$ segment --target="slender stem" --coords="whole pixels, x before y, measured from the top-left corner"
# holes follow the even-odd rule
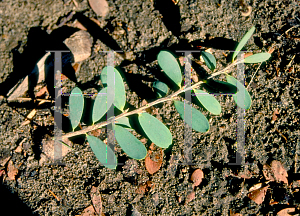
[[[186,91],[194,89],[203,83],[205,83],[203,81],[199,81],[199,82],[187,88],[183,87],[177,91],[170,95],[164,98],[159,99],[137,109],[129,112],[125,112],[119,115],[114,118],[110,118],[109,120],[90,126],[78,131],[68,133],[58,138],[62,139],[76,136],[81,135],[86,133],[97,129],[112,123],[112,122],[117,120],[123,117],[129,116],[135,114],[141,113],[146,109],[152,106],[168,101],[172,100],[177,96],[182,93]],[[219,71],[214,73],[210,76],[207,78],[209,79],[227,72],[227,71],[235,65],[242,62],[243,61],[236,62],[236,61],[231,64],[225,68]]]

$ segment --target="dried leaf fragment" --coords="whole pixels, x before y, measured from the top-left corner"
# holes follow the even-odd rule
[[[269,165],[265,164],[264,166],[263,164],[263,174],[266,180],[275,181],[274,176],[274,175],[273,171]]]
[[[99,16],[105,17],[109,10],[109,8],[108,4],[106,0],[89,0],[89,3],[93,11]]]
[[[15,180],[15,178],[18,173],[18,169],[14,166],[12,161],[11,160],[8,162],[7,171],[8,180]]]
[[[48,91],[47,87],[46,86],[42,88],[41,88],[37,94],[36,92],[36,96],[37,98],[40,97],[44,96]]]
[[[281,181],[287,184],[288,184],[288,178],[287,180],[288,174],[287,172],[281,163],[280,161],[274,160],[271,164],[271,168],[274,174],[275,180],[279,182]]]
[[[290,216],[295,214],[291,214],[295,212],[295,208],[293,207],[290,208],[286,208],[281,210],[277,213],[277,216]]]
[[[277,115],[279,115],[278,109],[276,108],[273,113],[272,116],[272,121],[276,121],[278,117]]]
[[[88,207],[84,209],[83,214],[82,212],[81,216],[95,216],[96,214],[94,209],[92,205],[88,206]]]
[[[194,199],[195,199],[195,191],[192,191],[187,195],[185,204],[186,204],[190,202]]]
[[[100,215],[102,214],[102,202],[100,193],[97,189],[96,187],[92,186],[91,193],[91,195],[92,203],[97,214]]]
[[[152,160],[150,156],[151,153],[152,155],[152,150],[149,150],[147,155],[145,159],[145,166],[147,170],[151,175],[158,171],[160,168],[162,164],[163,158],[163,151],[161,150],[159,151],[159,155],[155,155],[157,160],[157,161]]]
[[[0,160],[0,164],[2,167],[6,165],[5,164],[11,159],[10,151],[6,151],[5,153],[4,151],[4,155],[2,151],[1,153]]]
[[[270,185],[268,185],[264,187],[253,191],[249,193],[248,194],[247,196],[253,201],[257,204],[259,205],[262,204],[265,198],[266,193],[269,186]]]
[[[202,181],[202,180],[204,176],[203,171],[200,169],[196,169],[192,174],[190,180],[191,178],[191,182],[192,180],[194,184],[192,185],[196,186],[199,186]]]

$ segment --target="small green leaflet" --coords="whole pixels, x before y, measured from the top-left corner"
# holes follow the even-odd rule
[[[193,90],[196,95],[195,95],[198,100],[205,108],[206,109],[210,112],[215,115],[219,115],[221,112],[221,106],[219,102],[217,101],[215,97],[208,93],[204,91],[196,89],[193,89]]]
[[[125,87],[124,84],[122,77],[120,73],[117,69],[110,66],[107,66],[103,68],[103,69],[100,76],[101,76],[101,80],[104,86],[107,86],[108,84],[108,79],[107,81],[108,75],[108,71],[111,73],[110,76],[112,84],[114,81],[114,91],[115,93],[114,104],[119,110],[123,111],[126,101]],[[110,92],[108,92],[108,97],[110,97]]]
[[[201,55],[205,62],[208,68],[212,71],[216,68],[216,60],[214,56],[210,53],[203,51],[202,50]]]
[[[160,81],[156,81],[153,83],[153,87],[156,93],[159,98],[164,97],[168,92],[168,86],[164,83]]]
[[[97,97],[96,95],[95,101],[93,106],[93,110],[92,117],[93,124],[102,118],[107,112],[110,107],[111,107],[112,103],[110,104],[107,103],[107,87],[104,88],[98,92]]]
[[[129,122],[129,118],[127,117],[123,117],[121,118],[116,120],[115,124],[116,124],[120,125],[124,127],[124,126],[128,128],[131,128],[131,126]]]
[[[73,130],[77,127],[81,119],[83,111],[84,105],[84,98],[81,90],[77,87],[75,87],[71,92],[69,99],[69,105],[70,115],[70,119]]]
[[[238,106],[243,109],[249,109],[251,105],[251,97],[249,93],[246,89],[245,86],[233,77],[229,75],[226,75],[227,82],[232,84],[238,87],[238,91],[233,97],[234,100],[237,105]],[[243,99],[244,97],[244,101],[243,103]]]
[[[118,143],[125,153],[130,157],[134,159],[140,160],[145,158],[147,154],[147,150],[142,142],[141,142],[132,134],[126,129],[120,126],[116,125],[114,127],[115,133],[115,137]]]
[[[143,114],[139,114],[138,118],[139,122],[145,133],[152,142],[156,145],[160,147],[165,148],[169,147],[172,143],[172,135],[168,128],[161,122],[153,116],[147,113],[141,113]]]
[[[174,104],[176,109],[180,115],[182,119],[186,121],[186,123],[196,131],[201,132],[203,133],[208,131],[210,126],[209,127],[209,123],[206,117],[199,111],[190,105],[180,101],[174,101]],[[186,107],[188,107],[190,111],[191,109],[192,114],[191,118],[184,118],[184,112]],[[189,115],[188,112],[187,114]]]
[[[110,148],[104,143],[99,139],[96,137],[88,135],[86,135],[87,137],[88,142],[92,150],[97,158],[100,162],[100,163],[106,167],[111,169],[115,169],[117,165],[117,160],[116,155],[115,155],[113,150]]]
[[[245,45],[254,32],[255,30],[255,26],[253,26],[244,36],[239,43],[236,48],[234,54],[233,52],[232,62],[233,62],[235,58]]]
[[[268,60],[271,56],[271,54],[267,52],[262,52],[264,53],[259,53],[246,57],[244,60],[245,63],[258,63]]]
[[[237,87],[229,83],[217,80],[210,79],[209,78],[203,86],[208,92],[215,93],[220,93],[218,92],[225,93],[230,93],[235,94],[237,91]]]
[[[181,69],[181,68],[177,60],[171,52],[166,50],[161,50],[163,51],[160,51],[157,57],[158,63],[161,68],[164,72],[177,86],[181,87],[182,78]]]

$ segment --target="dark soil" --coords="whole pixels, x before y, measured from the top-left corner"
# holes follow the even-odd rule
[[[135,1],[108,0],[109,12],[105,18],[98,17],[84,0],[75,7],[73,1],[30,1],[18,0],[16,1],[0,1],[0,84],[1,103],[0,108],[0,136],[1,162],[10,156],[10,161],[19,170],[14,180],[9,180],[7,173],[9,161],[0,169],[5,170],[1,177],[1,211],[9,211],[11,215],[79,215],[92,204],[90,192],[93,185],[100,192],[104,215],[229,215],[234,212],[244,215],[275,215],[278,211],[287,207],[300,208],[299,189],[294,185],[299,178],[300,167],[299,110],[300,100],[299,96],[300,28],[299,2],[295,0],[266,0],[262,1],[252,0],[246,2],[253,8],[249,17],[241,16],[240,1],[196,0],[190,1],[182,0],[176,5],[170,0],[159,1],[155,0]],[[30,103],[6,103],[6,96],[9,90],[23,77],[31,72],[39,59],[49,50],[58,50],[62,48],[62,41],[78,30],[60,24],[72,11],[76,12],[68,23],[77,19],[86,24],[88,31],[93,38],[92,56],[84,61],[76,75],[77,84],[69,79],[63,85],[64,92],[68,92],[77,85],[86,93],[96,92],[100,83],[99,78],[101,70],[106,64],[106,56],[96,51],[115,50],[122,50],[133,55],[133,59],[125,60],[116,54],[115,64],[121,67],[126,81],[127,108],[138,107],[144,98],[149,101],[156,99],[149,85],[160,77],[156,56],[160,49],[181,50],[195,50],[213,48],[213,53],[217,59],[217,71],[229,63],[222,53],[229,54],[235,45],[252,26],[256,25],[256,31],[247,44],[246,48],[254,52],[267,51],[275,42],[276,46],[271,59],[261,65],[248,89],[252,97],[252,107],[245,112],[245,160],[249,165],[229,165],[236,161],[236,107],[231,96],[216,96],[222,106],[222,114],[218,116],[211,116],[204,110],[204,114],[210,118],[211,129],[206,134],[193,132],[192,161],[195,165],[184,165],[184,125],[172,102],[157,106],[158,112],[157,117],[168,126],[173,136],[173,145],[165,151],[162,167],[157,173],[150,175],[145,168],[144,160],[138,161],[129,158],[118,149],[119,162],[126,163],[118,166],[116,170],[109,170],[100,164],[87,144],[83,139],[73,139],[71,144],[75,151],[69,151],[63,158],[64,165],[53,165],[50,160],[46,161],[44,144],[46,139],[53,136],[53,104],[46,103],[43,107]],[[253,185],[266,182],[262,172],[263,165],[274,160],[280,161],[288,172],[289,185],[279,182],[270,182],[264,202],[258,205],[247,197],[248,190]],[[205,177],[200,185],[195,188],[195,199],[186,203],[187,195],[194,189],[189,177],[196,168],[202,169]],[[246,86],[259,65],[250,64],[245,66]],[[37,112],[31,123],[22,126],[26,116],[32,109],[37,107]],[[143,193],[138,193],[138,188],[151,180],[151,186]],[[241,178],[241,173],[245,170],[251,172],[251,178]],[[279,112],[277,120],[273,123],[272,116],[276,107]],[[101,28],[87,18],[98,18]],[[204,77],[202,67],[197,71],[200,77]],[[19,145],[22,151],[16,150]]]

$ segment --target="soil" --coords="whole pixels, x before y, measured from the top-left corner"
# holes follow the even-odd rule
[[[165,1],[147,0],[142,1],[108,0],[109,12],[105,17],[99,17],[93,11],[86,0],[47,1],[18,1],[0,1],[0,54],[0,92],[1,98],[0,113],[1,185],[1,209],[13,215],[81,215],[92,203],[91,191],[95,187],[100,194],[103,215],[231,215],[238,213],[245,215],[273,215],[287,207],[300,208],[299,190],[300,154],[299,124],[300,114],[299,82],[300,18],[299,1],[249,0],[245,2],[252,7],[251,14],[246,17],[241,14],[242,1],[194,0]],[[76,19],[84,23],[93,40],[92,55],[83,61],[73,80],[67,78],[63,83],[63,92],[69,92],[77,85],[86,93],[94,93],[99,90],[101,69],[107,64],[105,54],[98,51],[121,50],[132,56],[126,60],[116,54],[115,65],[123,69],[128,104],[125,108],[139,107],[143,99],[150,101],[156,99],[150,85],[162,76],[156,60],[159,50],[202,50],[211,48],[217,60],[217,71],[230,63],[225,57],[248,30],[255,24],[256,30],[245,48],[254,52],[267,51],[275,43],[271,59],[262,64],[245,64],[245,75],[246,87],[253,80],[248,89],[252,98],[252,107],[245,112],[245,165],[229,165],[236,161],[236,107],[231,96],[221,95],[216,97],[223,107],[221,115],[213,116],[196,105],[210,120],[210,130],[206,133],[193,132],[192,165],[185,165],[184,124],[171,101],[157,106],[158,112],[155,116],[169,128],[173,136],[173,145],[165,151],[162,165],[158,172],[151,175],[146,170],[144,160],[138,161],[129,158],[118,148],[118,161],[126,165],[119,165],[115,171],[102,166],[94,155],[86,141],[81,136],[71,140],[70,144],[74,150],[65,152],[61,165],[55,165],[47,157],[47,141],[53,136],[54,124],[53,116],[54,104],[48,103],[38,107],[36,103],[8,103],[6,97],[9,90],[23,77],[30,73],[39,59],[49,50],[59,50],[64,47],[62,42],[77,30],[67,26]],[[263,164],[269,164],[274,160],[280,161],[288,174],[288,184],[281,181],[268,182],[263,173]],[[259,183],[269,185],[263,203],[257,204],[247,196],[249,188]],[[194,188],[190,176],[197,167],[203,171],[204,177],[200,185]],[[196,71],[201,79],[206,76],[203,71],[210,71],[202,64]],[[38,110],[30,123],[22,124],[33,109]],[[276,108],[278,113],[276,121],[271,120]],[[105,129],[100,131],[102,140],[106,137]],[[89,18],[97,18],[98,24],[93,23]],[[90,122],[86,116],[83,127]],[[68,70],[66,65],[62,73]],[[237,76],[234,69],[232,75]]]

